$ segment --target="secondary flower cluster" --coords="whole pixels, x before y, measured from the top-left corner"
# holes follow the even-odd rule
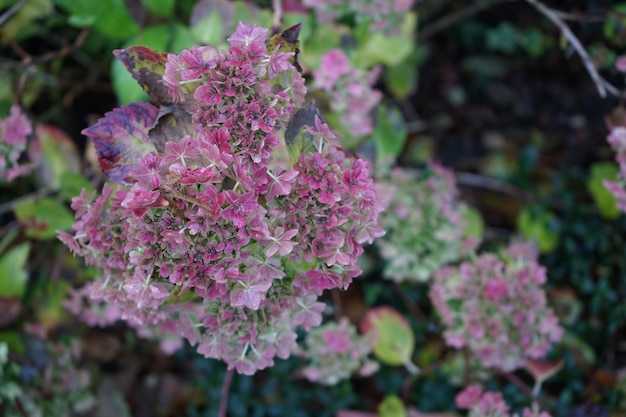
[[[524,366],[527,358],[541,358],[545,356],[553,343],[560,341],[563,331],[554,312],[548,305],[543,285],[546,281],[546,269],[538,264],[529,246],[524,244],[515,244],[508,247],[501,256],[491,253],[483,254],[472,261],[464,262],[458,267],[444,267],[435,274],[430,292],[430,298],[446,328],[444,335],[447,344],[456,348],[466,347],[481,361],[483,366],[508,371]]]
[[[309,329],[320,324],[324,304],[316,300],[326,288],[346,288],[361,271],[356,264],[364,243],[370,243],[385,232],[376,224],[380,209],[366,161],[347,157],[333,138],[337,136],[318,118],[303,130],[317,144],[314,152],[302,153],[292,167],[283,167],[274,160],[271,153],[280,145],[279,137],[296,109],[302,106],[305,92],[304,81],[289,60],[294,54],[266,49],[268,30],[241,23],[230,39],[230,50],[219,52],[208,46],[169,55],[163,79],[175,100],[184,102],[196,133],[165,143],[163,151],[140,157],[128,180],[132,188],[107,186],[93,203],[84,191],[71,205],[76,212],[75,234],[59,234],[72,251],[103,270],[103,277],[74,294],[69,307],[92,324],[106,324],[121,319],[138,328],[141,335],[160,338],[165,350],[176,350],[181,335],[206,356],[223,360],[240,373],[249,374],[273,364],[273,357],[287,358],[296,346],[296,327]]]
[[[618,181],[605,181],[604,185],[615,197],[617,200],[617,206],[621,211],[626,212],[626,127],[622,126],[613,127],[607,138],[607,140],[616,153],[616,160],[620,169]]]
[[[350,378],[353,373],[357,372],[362,376],[367,376],[375,372],[378,368],[378,363],[367,358],[372,350],[372,340],[358,334],[355,326],[350,323],[345,317],[338,322],[330,322],[309,332],[307,336],[304,348],[300,351],[301,356],[309,360],[310,364],[301,372],[310,381],[326,385],[334,385],[342,380]]]
[[[393,33],[401,24],[404,14],[410,10],[415,0],[301,0],[304,6],[315,10],[319,21],[326,24],[341,20],[346,17],[354,17],[357,23],[364,23],[368,24],[371,31],[384,31],[388,33]]]
[[[525,407],[521,415],[517,414],[512,415],[509,410],[508,406],[499,392],[483,391],[482,387],[478,385],[474,385],[466,388],[465,390],[458,394],[455,400],[458,407],[462,409],[469,409],[468,417],[551,417],[550,414],[544,411],[540,411],[536,404],[531,408]]]
[[[458,260],[465,253],[474,248],[477,242],[465,235],[466,226],[462,216],[466,206],[459,202],[457,189],[453,174],[442,166],[432,163],[421,173],[400,168],[394,169],[386,180],[377,181],[376,187],[386,209],[381,215],[380,224],[387,232],[385,238],[376,241],[382,256],[386,261],[384,268],[384,276],[398,282],[406,281],[424,282],[431,278],[432,274],[444,265]]]
[[[19,106],[13,105],[10,110],[10,114],[4,119],[0,120],[0,182],[5,181],[9,182],[21,175],[28,173],[33,168],[29,165],[19,165],[19,159],[27,147],[28,136],[33,132],[31,125]]]
[[[372,111],[380,101],[382,96],[381,92],[372,88],[379,74],[378,68],[368,72],[355,68],[351,68],[346,54],[341,49],[334,49],[322,56],[320,68],[314,72],[314,87],[320,89],[326,93],[332,110],[340,116],[340,121],[351,135],[357,136],[370,134],[373,130]]]

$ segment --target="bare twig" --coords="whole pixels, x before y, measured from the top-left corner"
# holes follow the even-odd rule
[[[456,172],[456,178],[458,185],[464,185],[482,189],[485,189],[509,195],[522,200],[528,201],[533,199],[532,194],[522,189],[500,180],[473,173],[465,172]]]
[[[232,380],[234,373],[234,369],[229,369],[231,370],[227,370],[224,376],[223,382],[221,390],[220,401],[219,406],[218,417],[226,417],[228,408],[228,400],[230,388]]]
[[[70,54],[81,47],[90,31],[90,28],[84,28],[79,34],[72,44],[70,45],[63,46],[60,50],[48,52],[41,55],[35,56],[30,55],[23,57],[21,61],[17,61],[9,62],[1,66],[2,69],[17,69],[31,65],[45,63],[58,58],[62,58]]]
[[[437,33],[466,19],[482,11],[494,6],[505,3],[514,1],[516,0],[494,0],[478,3],[473,3],[468,6],[461,9],[456,12],[447,15],[427,25],[421,30],[420,30],[418,35],[420,40],[423,41],[431,37]]]
[[[44,188],[43,188],[29,194],[24,195],[9,201],[2,204],[0,204],[0,215],[8,212],[12,210],[18,204],[22,202],[50,195],[54,191]]]
[[[1,16],[0,14],[0,26],[2,25],[8,20],[25,4],[27,0],[20,0],[11,7],[5,11]]]
[[[587,15],[579,13],[574,13],[559,11],[554,11],[557,16],[564,20],[583,22],[587,23],[594,22],[603,22],[606,20],[607,16],[604,14],[591,15]]]
[[[616,87],[609,83],[600,75],[585,48],[566,23],[561,15],[556,11],[548,7],[538,0],[524,0],[534,7],[542,14],[558,27],[561,33],[569,42],[575,50],[581,59],[586,69],[593,81],[600,96],[605,99],[607,92],[618,97],[624,97],[624,94]]]

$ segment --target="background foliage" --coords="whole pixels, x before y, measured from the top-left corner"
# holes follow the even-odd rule
[[[375,173],[383,178],[394,165],[422,170],[432,159],[455,171],[461,199],[476,209],[473,233],[485,235],[482,249],[492,249],[518,235],[535,240],[548,275],[547,294],[566,332],[562,341],[554,346],[548,357],[565,362],[562,369],[544,383],[540,403],[555,416],[617,416],[626,412],[626,270],[624,266],[626,221],[601,181],[617,177],[613,151],[606,142],[606,118],[623,122],[623,76],[618,63],[626,44],[626,4],[609,1],[578,1],[546,2],[546,6],[559,8],[603,78],[617,87],[617,96],[602,97],[569,40],[527,1],[445,1],[417,1],[393,33],[369,30],[370,22],[351,12],[341,13],[332,25],[298,3],[284,1],[283,28],[302,21],[300,61],[310,82],[314,83],[324,55],[340,48],[363,80],[374,74],[367,87],[381,92],[378,103],[361,116],[372,121],[372,132],[354,134],[336,103],[350,98],[323,87],[311,92],[329,124],[341,132],[344,146],[375,159]],[[110,51],[136,44],[174,53],[198,44],[223,45],[239,20],[271,28],[274,16],[269,2],[170,0],[32,0],[22,1],[0,0],[0,115],[7,116],[13,104],[20,104],[35,128],[28,153],[19,161],[36,163],[31,174],[0,184],[0,414],[28,416],[31,401],[44,415],[211,416],[217,413],[226,366],[197,356],[190,348],[169,357],[121,324],[104,329],[86,328],[62,307],[70,289],[98,275],[56,241],[56,230],[69,230],[74,220],[68,203],[83,189],[98,190],[103,182],[93,148],[79,132],[116,106],[148,98]],[[452,401],[467,381],[468,358],[445,346],[425,283],[393,283],[383,278],[386,262],[376,248],[370,248],[361,263],[366,272],[347,292],[327,294],[337,312],[355,323],[376,306],[393,306],[409,325],[415,341],[407,347],[411,361],[423,370],[418,378],[405,368],[383,364],[376,374],[326,387],[309,383],[300,375],[304,362],[295,356],[251,377],[234,375],[228,405],[230,416],[333,416],[342,410],[361,410],[387,417],[401,415],[390,396],[398,396],[410,413],[459,413]],[[493,373],[485,386],[501,393],[515,411],[528,404],[533,380],[525,370]],[[69,382],[58,392],[50,392],[45,383],[56,379]]]

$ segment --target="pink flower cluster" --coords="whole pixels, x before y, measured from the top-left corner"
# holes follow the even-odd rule
[[[347,156],[334,140],[335,135],[319,118],[306,130],[318,145],[314,152],[301,154],[294,166],[282,166],[272,155],[283,144],[279,139],[295,110],[302,106],[305,92],[304,81],[289,60],[292,54],[266,50],[268,30],[241,23],[230,39],[230,50],[219,52],[208,46],[169,55],[164,78],[174,99],[183,100],[197,133],[166,144],[159,154],[152,152],[139,160],[131,175],[132,188],[106,186],[94,202],[84,192],[71,203],[76,213],[75,234],[59,233],[61,240],[90,264],[103,270],[103,277],[75,293],[69,307],[92,324],[108,324],[120,318],[139,330],[140,335],[159,338],[167,351],[176,350],[182,336],[207,357],[220,359],[244,375],[272,365],[274,357],[287,358],[296,346],[296,327],[309,329],[320,324],[325,305],[317,300],[325,288],[346,288],[361,272],[356,263],[363,250],[362,246],[385,233],[376,223],[381,207],[374,190],[367,162]]]
[[[607,189],[614,195],[617,200],[617,206],[622,212],[626,212],[626,126],[617,126],[613,127],[607,138],[608,142],[616,153],[616,160],[619,166],[620,173],[618,181],[605,181],[604,184]]]
[[[322,90],[327,94],[331,109],[340,116],[340,120],[350,134],[356,136],[367,135],[373,132],[372,111],[380,101],[382,96],[381,92],[372,88],[379,74],[377,69],[368,72],[355,68],[351,68],[346,54],[341,49],[335,49],[330,51],[321,58],[320,68],[314,72],[314,87]]]
[[[0,120],[0,182],[5,181],[9,182],[21,175],[24,175],[32,170],[32,165],[19,165],[19,159],[27,147],[28,136],[32,134],[32,126],[19,106],[13,105],[8,116],[4,119]]]
[[[402,22],[404,14],[410,10],[414,3],[414,0],[302,0],[302,4],[306,7],[314,9],[316,12],[318,20],[322,23],[328,24],[346,17],[354,17],[357,24],[363,23],[368,24],[371,31],[383,31],[392,34],[399,28]]]
[[[354,325],[350,324],[346,318],[342,318],[339,322],[330,322],[309,332],[307,336],[304,348],[300,351],[300,355],[310,361],[309,365],[302,370],[303,375],[310,381],[326,385],[334,385],[342,380],[347,379],[355,372],[362,376],[367,376],[378,370],[378,363],[368,358],[372,350],[372,340],[364,336],[359,335]]]
[[[460,409],[469,409],[468,417],[551,417],[549,413],[540,410],[536,404],[531,408],[525,407],[522,412],[522,415],[516,414],[511,414],[508,406],[505,402],[501,394],[497,392],[483,391],[482,387],[478,385],[474,385],[468,387],[456,396],[455,402]]]
[[[386,210],[381,214],[380,223],[387,232],[384,238],[376,242],[385,261],[384,276],[398,282],[408,281],[415,282],[425,282],[443,265],[459,260],[462,256],[476,246],[476,239],[468,238],[465,232],[466,226],[461,213],[468,208],[460,202],[453,173],[439,165],[432,163],[422,173],[399,168],[394,169],[386,180],[377,181],[376,188]]]
[[[563,331],[554,312],[548,305],[543,285],[546,281],[546,269],[538,264],[528,245],[515,244],[508,247],[501,256],[491,253],[483,254],[472,261],[464,262],[458,267],[444,267],[435,274],[430,292],[430,298],[446,328],[444,335],[447,344],[456,348],[467,347],[472,354],[478,358],[485,367],[510,371],[525,365],[527,358],[544,358],[553,343],[560,341]]]

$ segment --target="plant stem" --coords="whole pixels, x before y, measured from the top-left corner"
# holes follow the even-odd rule
[[[228,400],[230,388],[234,373],[234,368],[226,371],[225,373],[221,390],[220,401],[219,406],[218,417],[226,417],[228,408]]]

